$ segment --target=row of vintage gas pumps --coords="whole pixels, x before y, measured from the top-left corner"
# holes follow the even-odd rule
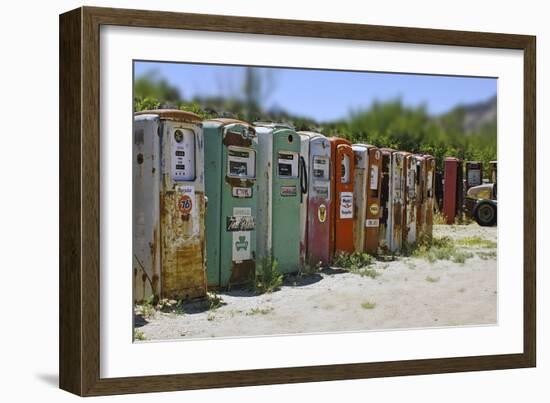
[[[295,272],[307,265],[329,265],[337,252],[396,253],[426,237],[431,237],[433,220],[435,159],[428,155],[416,155],[390,149],[382,149],[366,144],[352,144],[344,139],[311,132],[297,132],[288,126],[260,122],[253,125],[234,119],[214,119],[203,121],[196,115],[178,110],[157,110],[137,113],[134,120],[133,187],[133,237],[134,300],[142,300],[151,296],[180,299],[205,295],[207,288],[226,288],[254,281],[258,264],[268,264],[276,258],[280,273]]]

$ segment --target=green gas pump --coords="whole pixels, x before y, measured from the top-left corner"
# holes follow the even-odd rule
[[[229,288],[236,285],[243,285],[254,281],[256,266],[256,219],[257,195],[255,190],[257,177],[257,140],[254,127],[245,122],[233,119],[213,119],[203,122],[205,167],[205,190],[207,199],[206,220],[206,250],[207,281],[210,288]]]
[[[255,123],[258,140],[258,167],[260,167],[257,180],[257,203],[258,209],[257,232],[257,244],[258,258],[263,260],[262,264],[270,263],[272,258],[277,261],[277,267],[280,273],[289,273],[298,271],[300,267],[300,210],[302,186],[300,180],[300,149],[301,145],[300,136],[290,127],[273,123]]]

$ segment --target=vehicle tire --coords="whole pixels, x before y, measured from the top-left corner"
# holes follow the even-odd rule
[[[488,201],[481,201],[475,206],[474,213],[474,218],[477,223],[481,226],[492,226],[496,225],[497,221],[497,209],[496,204]]]

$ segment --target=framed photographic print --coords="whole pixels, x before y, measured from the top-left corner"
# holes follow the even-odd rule
[[[82,396],[532,367],[536,363],[535,280],[536,200],[535,87],[535,37],[520,35],[83,7],[60,15],[60,388]]]

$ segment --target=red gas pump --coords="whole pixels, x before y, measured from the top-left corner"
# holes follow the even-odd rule
[[[454,224],[456,217],[462,215],[463,193],[463,173],[462,162],[460,159],[453,157],[447,157],[444,161],[444,182],[443,213],[446,219],[447,224]]]

